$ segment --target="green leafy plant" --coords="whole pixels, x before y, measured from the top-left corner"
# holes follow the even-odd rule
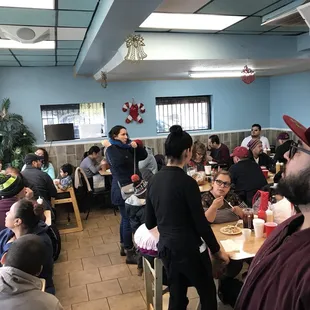
[[[23,117],[20,115],[12,113],[9,113],[10,99],[4,98],[2,102],[0,113],[0,160],[5,166],[10,165],[14,167],[21,168],[23,164],[23,159],[26,154],[33,151],[35,141],[35,137],[29,129],[23,122]]]

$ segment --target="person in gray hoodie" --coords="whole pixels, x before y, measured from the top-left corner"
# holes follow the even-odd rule
[[[150,147],[145,146],[145,150],[146,150],[148,155],[146,159],[143,160],[138,162],[140,172],[143,173],[144,170],[148,170],[155,174],[158,172],[158,168],[157,163],[152,150]],[[140,140],[135,140],[138,141],[143,145],[142,141]]]
[[[45,245],[39,236],[32,234],[27,234],[14,241],[8,251],[2,256],[1,263],[3,266],[0,270],[0,309],[11,310],[31,310],[35,309],[46,310],[63,310],[63,308],[56,297],[43,291],[43,282],[37,277],[42,270],[46,255],[45,250]]]

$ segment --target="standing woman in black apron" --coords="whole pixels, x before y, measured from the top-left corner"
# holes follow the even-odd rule
[[[183,168],[191,160],[193,140],[187,132],[183,131],[181,126],[175,125],[170,128],[170,133],[165,143],[165,151],[169,163],[159,171],[150,181],[148,186],[146,206],[146,225],[149,230],[157,226],[160,234],[158,249],[159,255],[167,272],[170,293],[169,310],[185,310],[188,304],[187,291],[188,286],[195,286],[200,297],[201,310],[217,310],[216,290],[212,274],[212,266],[207,246],[215,259],[227,264],[229,259],[226,253],[221,252],[220,247],[204,214],[198,184],[194,179],[187,175]]]

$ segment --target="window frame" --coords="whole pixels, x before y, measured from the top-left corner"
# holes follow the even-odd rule
[[[44,104],[40,105],[40,110],[42,127],[43,133],[44,141],[46,141],[45,131],[44,126],[50,124],[44,124],[44,120],[52,119],[53,117],[53,112],[51,117],[45,116],[43,116],[44,111],[46,113],[50,112],[57,111],[57,123],[52,123],[55,124],[62,124],[60,123],[59,123],[59,119],[63,116],[68,114],[61,115],[60,116],[59,111],[72,111],[76,110],[80,111],[80,104],[83,103],[91,103],[89,104],[96,103],[102,103],[103,107],[103,121],[102,123],[104,127],[104,131],[101,135],[101,137],[105,137],[107,136],[106,115],[106,110],[105,103],[103,102],[83,102],[79,103],[75,103],[55,104]],[[80,138],[80,136],[79,128],[75,128],[82,124],[87,124],[85,123],[78,123],[80,124],[73,123],[74,125],[74,131],[78,130],[78,135],[79,137],[76,137],[76,132],[75,135],[75,139],[73,140],[82,140],[85,138]],[[80,118],[80,113],[77,114]],[[97,138],[99,137],[95,137],[93,138]],[[89,139],[91,138],[86,138]]]
[[[205,100],[206,104],[207,115],[208,123],[208,128],[186,129],[184,125],[180,124],[185,131],[192,132],[199,132],[208,131],[212,130],[212,112],[211,95],[199,95],[195,96],[181,96],[159,97],[155,97],[156,119],[156,132],[158,135],[165,134],[169,133],[169,127],[173,125],[167,124],[168,126],[166,130],[160,131],[157,130],[158,126],[158,122],[163,122],[165,127],[165,121],[161,118],[168,117],[165,115],[169,115],[169,106],[167,109],[158,119],[157,107],[161,105],[165,105],[166,104],[157,102],[160,100],[168,102],[171,101],[171,104],[167,103],[167,105],[171,106],[179,103],[173,103],[172,101],[180,100],[184,102],[179,104],[180,109],[179,114],[186,113],[184,104],[186,104],[186,100],[190,100],[189,101],[200,98]],[[191,119],[193,116],[193,123],[197,122],[194,116],[197,111],[195,113],[195,107],[193,107],[193,111],[190,116]]]

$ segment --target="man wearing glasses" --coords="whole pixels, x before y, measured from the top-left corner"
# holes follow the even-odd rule
[[[255,310],[262,309],[295,310],[309,309],[310,305],[310,201],[310,126],[308,129],[291,117],[285,115],[283,118],[285,122],[300,139],[298,143],[292,143],[290,149],[285,155],[287,162],[286,169],[278,186],[279,191],[292,203],[298,206],[302,213],[290,218],[278,226],[267,239],[262,247],[255,257],[252,263],[246,280],[235,307],[236,310],[244,310],[248,309]]]

